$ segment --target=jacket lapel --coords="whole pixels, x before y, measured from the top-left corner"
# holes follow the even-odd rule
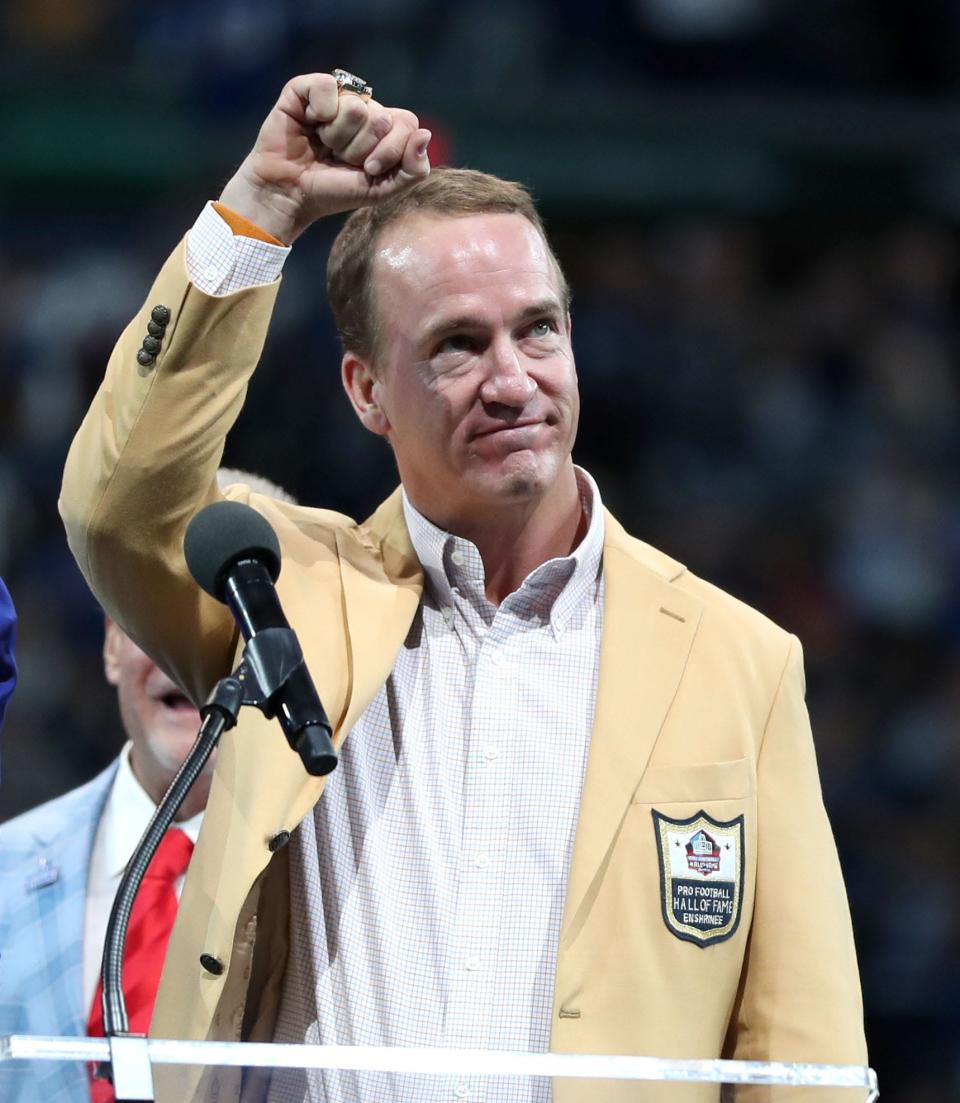
[[[41,934],[46,946],[60,945],[57,964],[50,962],[51,1006],[56,1006],[62,1032],[66,1034],[86,1034],[87,1009],[82,1008],[83,946],[87,876],[97,818],[93,819],[89,831],[76,832],[76,825],[66,828],[58,841],[49,864],[59,868],[58,891],[55,899],[50,899],[58,886],[41,887],[36,890],[36,899],[40,914]]]
[[[685,571],[681,565],[629,536],[607,512],[604,552],[604,617],[596,711],[569,878],[560,947],[570,945],[582,926],[600,882],[604,860],[617,834],[646,766],[683,674],[702,611],[700,600],[670,584]]]
[[[402,513],[400,490],[391,495],[361,529],[335,529],[347,644],[347,694],[341,706],[329,708],[337,750],[390,673],[418,606],[423,586],[422,571],[409,539]],[[319,799],[326,780],[307,777],[297,756],[287,756],[287,791],[288,819],[292,825],[299,823]],[[332,652],[328,641],[314,643],[314,631],[309,617],[297,628],[305,653],[324,655],[328,663]],[[313,675],[324,703],[335,701],[334,693],[324,694],[325,673],[319,665]],[[288,609],[311,608],[309,593],[292,597],[285,603]],[[273,723],[254,717],[263,729]]]
[[[50,1033],[67,1035],[86,1034],[87,1009],[82,1006],[83,946],[86,912],[86,890],[90,860],[96,829],[116,772],[115,762],[95,779],[62,804],[57,820],[40,826],[34,833],[37,848],[25,873],[24,891],[33,899],[38,927],[38,936],[48,989],[44,1002],[56,1019],[48,1027]],[[50,949],[56,947],[56,954],[51,958]]]
[[[311,671],[334,728],[334,744],[339,747],[390,672],[419,603],[423,575],[408,537],[402,514],[400,491],[396,491],[360,529],[335,529],[337,562],[313,563],[311,573],[300,576],[300,588],[281,574],[277,588],[306,655],[321,659],[311,664]],[[247,742],[246,756],[258,756],[263,769],[236,771],[231,795],[233,804],[248,809],[255,844],[277,831],[276,808],[284,808],[285,827],[292,830],[319,800],[326,779],[307,776],[298,757],[287,751],[277,723],[252,712],[232,736],[231,743]],[[336,582],[318,585],[319,570],[338,571],[344,598],[341,605]],[[234,749],[230,744],[220,750],[219,774],[227,775]],[[257,800],[262,777],[271,776],[272,801]],[[342,616],[346,633],[346,653],[336,643]],[[330,608],[319,605],[323,594],[337,595]],[[260,869],[269,856],[260,845]],[[212,792],[207,819],[215,807]],[[346,683],[346,692],[336,688]]]
[[[389,675],[418,608],[423,588],[423,572],[412,546],[403,516],[401,492],[398,488],[379,508],[360,530],[338,530],[337,539],[348,634],[348,649],[351,657],[349,698],[342,730],[348,733]]]

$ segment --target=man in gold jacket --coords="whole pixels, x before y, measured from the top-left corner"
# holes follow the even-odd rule
[[[410,537],[409,506],[427,530],[469,541],[483,561],[482,595],[493,613],[545,564],[572,555],[600,530],[596,696],[571,830],[569,865],[556,880],[561,899],[547,1031],[551,1051],[865,1064],[859,983],[845,891],[821,795],[806,709],[800,644],[768,620],[630,535],[606,512],[595,527],[585,480],[570,460],[579,412],[566,284],[524,189],[477,173],[429,172],[426,132],[410,112],[387,108],[328,74],[310,74],[290,81],[212,213],[226,244],[257,242],[282,252],[317,218],[356,208],[332,251],[327,285],[344,346],[343,385],[362,424],[391,443],[403,486],[366,523],[228,488],[271,520],[283,549],[278,591],[334,726],[337,745],[358,725],[391,674],[431,591]],[[214,272],[191,237],[170,258],[114,351],[103,383],[70,451],[60,503],[71,547],[103,607],[198,701],[237,663],[238,637],[230,613],[194,585],[182,560],[183,531],[196,511],[219,496],[214,473],[261,351],[279,280],[219,290],[203,283]],[[170,1038],[275,1040],[288,977],[295,870],[287,840],[313,817],[325,780],[308,777],[276,724],[246,713],[221,747],[203,829],[184,890],[151,1031]],[[163,1100],[266,1098],[262,1081],[228,1072],[166,1071],[158,1079]],[[571,1079],[553,1084],[557,1100],[599,1099],[599,1087]],[[532,675],[533,692],[550,695],[560,674]],[[606,1086],[611,1099],[640,1099],[638,1085]],[[717,1099],[714,1087],[681,1098]],[[515,1098],[540,1098],[528,1083]]]

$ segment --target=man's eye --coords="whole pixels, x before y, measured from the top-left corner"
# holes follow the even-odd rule
[[[550,319],[542,319],[533,323],[528,332],[531,336],[540,338],[548,336],[556,332],[556,326]]]
[[[438,354],[453,352],[467,352],[472,351],[476,346],[476,339],[466,334],[455,334],[447,337],[440,341],[436,350]]]

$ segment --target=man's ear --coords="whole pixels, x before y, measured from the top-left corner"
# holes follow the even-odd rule
[[[343,386],[360,421],[369,431],[381,436],[387,436],[390,428],[388,419],[380,404],[382,385],[369,362],[348,351],[342,358],[341,371]]]
[[[114,621],[109,617],[105,617],[105,632],[103,650],[104,673],[107,683],[116,687],[119,680],[119,658],[118,651],[120,644],[119,631]]]

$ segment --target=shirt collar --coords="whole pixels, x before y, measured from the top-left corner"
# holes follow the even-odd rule
[[[520,588],[507,598],[505,604],[523,592],[540,595],[555,635],[563,631],[585,591],[597,581],[601,570],[604,533],[603,509],[598,487],[588,472],[579,467],[574,467],[582,506],[589,518],[588,529],[580,543],[569,555],[548,560],[533,570],[524,580]],[[485,579],[481,556],[475,544],[439,528],[422,515],[411,503],[404,488],[402,495],[403,512],[412,544],[425,573],[428,585],[442,608],[454,605],[454,588],[465,581],[483,587]]]
[[[134,775],[130,762],[131,743],[127,742],[119,755],[118,770],[101,819],[104,866],[109,876],[119,876],[125,868],[156,809],[156,805]],[[195,845],[203,818],[202,811],[187,820],[173,825],[184,831]]]

